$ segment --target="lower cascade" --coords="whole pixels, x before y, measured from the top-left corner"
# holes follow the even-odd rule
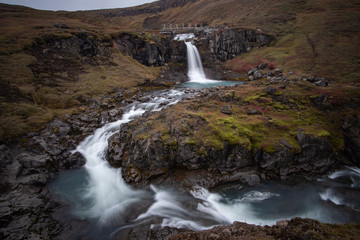
[[[160,111],[164,106],[165,101],[168,105],[175,104],[186,94],[180,91],[170,90],[146,103],[136,102],[128,106],[127,111],[119,121],[106,124],[80,143],[75,151],[80,152],[86,159],[86,164],[82,169],[69,172],[61,176],[51,185],[54,192],[62,195],[72,203],[74,215],[94,222],[98,236],[104,238],[104,234],[111,238],[120,234],[128,228],[135,229],[140,226],[150,228],[156,227],[161,228],[165,226],[195,230],[209,229],[217,225],[230,224],[235,221],[240,221],[260,225],[273,225],[279,220],[291,218],[295,216],[318,219],[323,222],[340,223],[351,221],[360,222],[360,216],[352,213],[360,210],[360,196],[354,197],[354,191],[359,191],[360,181],[360,169],[354,168],[346,168],[327,176],[318,179],[306,180],[291,179],[286,182],[276,182],[262,183],[254,187],[244,187],[236,184],[222,188],[216,192],[210,192],[206,189],[196,186],[190,191],[160,186],[151,185],[149,189],[137,190],[126,184],[121,175],[121,171],[110,166],[106,159],[107,141],[124,124],[148,111]]]
[[[125,124],[149,111],[159,111],[163,108],[176,103],[187,95],[183,90],[171,90],[158,93],[147,102],[135,102],[128,105],[125,112],[120,120],[106,124],[80,143],[74,152],[80,152],[86,159],[86,163],[83,168],[63,174],[51,186],[52,190],[71,202],[75,216],[87,219],[96,226],[89,234],[110,239],[121,235],[122,231],[126,229],[165,227],[183,228],[194,230],[208,229],[218,225],[230,224],[235,221],[240,221],[260,225],[273,225],[279,220],[291,218],[295,216],[313,218],[323,222],[338,223],[353,221],[360,222],[360,215],[352,213],[360,211],[360,196],[355,196],[354,191],[360,191],[360,169],[354,168],[346,168],[319,179],[296,179],[285,182],[278,181],[262,183],[254,187],[242,186],[238,184],[230,185],[220,188],[215,193],[194,185],[191,191],[161,186],[151,185],[149,189],[134,189],[124,181],[121,175],[121,169],[114,169],[107,161],[108,139],[114,134]],[[206,79],[198,50],[191,42],[185,42],[188,53],[188,75],[191,83],[200,83],[204,87],[224,84],[224,82]]]

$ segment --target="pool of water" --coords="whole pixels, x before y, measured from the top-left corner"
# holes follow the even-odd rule
[[[147,189],[139,190],[135,196],[122,203],[128,205],[120,211],[115,208],[107,210],[113,212],[112,217],[91,217],[87,211],[92,204],[90,199],[85,196],[89,187],[88,175],[84,168],[77,170],[67,171],[49,185],[52,192],[59,195],[72,205],[70,216],[88,219],[93,226],[91,231],[83,236],[98,236],[104,239],[109,239],[117,235],[122,234],[129,229],[133,230],[167,226],[181,228],[186,228],[196,230],[207,229],[217,225],[225,225],[237,221],[260,225],[274,225],[276,221],[295,217],[312,218],[327,223],[346,223],[353,222],[360,223],[360,178],[359,169],[347,167],[327,176],[312,178],[296,177],[281,181],[267,181],[253,187],[235,183],[220,186],[210,191],[196,186],[190,191],[162,186],[151,186]]]
[[[196,89],[211,88],[221,86],[231,86],[240,85],[244,84],[244,82],[236,81],[224,81],[212,80],[208,80],[210,81],[200,82],[191,82],[191,81],[183,83],[177,86],[177,88],[187,88]]]

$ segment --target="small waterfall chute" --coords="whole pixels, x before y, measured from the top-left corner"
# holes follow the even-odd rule
[[[190,80],[190,82],[199,83],[214,83],[219,81],[208,79],[206,77],[203,68],[200,55],[198,50],[196,46],[190,42],[185,42],[187,49],[188,69],[188,76]]]

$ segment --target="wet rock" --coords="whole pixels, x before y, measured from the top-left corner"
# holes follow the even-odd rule
[[[50,163],[51,159],[48,155],[42,154],[44,155],[38,155],[27,153],[22,153],[15,159],[20,163],[21,163],[23,167],[28,168],[35,168],[46,167],[46,165]]]
[[[86,160],[83,155],[78,152],[74,152],[76,153],[71,154],[67,157],[65,159],[64,163],[59,167],[66,169],[78,168],[82,166],[86,163]]]
[[[121,109],[113,109],[108,112],[108,113],[111,119],[114,119],[120,116],[122,113]]]
[[[242,177],[242,181],[243,179],[247,184],[251,186],[259,184],[260,182],[261,181],[259,176],[255,174],[251,174],[249,175],[245,175]]]

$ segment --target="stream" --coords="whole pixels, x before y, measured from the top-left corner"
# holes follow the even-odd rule
[[[252,187],[234,183],[218,187],[210,191],[195,185],[191,191],[167,186],[158,186],[152,185],[145,189],[136,189],[125,183],[121,175],[121,170],[111,167],[106,159],[109,138],[119,130],[123,124],[127,123],[148,111],[158,111],[173,104],[190,95],[185,92],[185,88],[200,88],[239,84],[239,82],[230,82],[207,79],[203,71],[199,54],[195,46],[190,42],[186,42],[188,53],[189,76],[190,81],[175,89],[152,93],[153,97],[147,103],[137,102],[129,104],[121,119],[115,122],[106,123],[80,143],[73,152],[80,152],[86,159],[86,163],[82,168],[64,172],[49,185],[53,194],[57,194],[72,207],[68,216],[87,220],[92,225],[90,232],[83,235],[92,239],[110,239],[117,238],[128,229],[136,230],[140,229],[161,228],[166,226],[196,230],[208,229],[218,225],[230,224],[234,221],[241,221],[253,224],[264,225],[273,225],[279,220],[292,218],[296,216],[316,219],[322,222],[335,223],[360,222],[360,168],[346,167],[328,175],[311,178],[297,177],[289,178],[285,181],[268,181]]]

